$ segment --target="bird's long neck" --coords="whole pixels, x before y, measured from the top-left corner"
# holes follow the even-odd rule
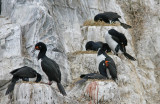
[[[99,48],[98,51],[98,55],[100,55],[106,52],[105,51],[103,48]]]
[[[41,59],[46,56],[46,50],[44,50],[42,51],[41,49],[38,55],[38,60]]]

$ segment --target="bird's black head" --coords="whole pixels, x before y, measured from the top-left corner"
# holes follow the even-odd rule
[[[35,50],[40,50],[39,54],[38,55],[38,60],[44,57],[46,53],[47,49],[46,45],[42,42],[38,42],[35,46]]]
[[[97,14],[94,18],[94,21],[97,21],[95,22],[99,21],[103,21],[101,14]]]
[[[127,40],[124,40],[122,43],[122,45],[127,46]]]
[[[35,49],[38,50],[43,51],[47,51],[47,47],[46,46],[43,42],[39,42],[35,45]]]
[[[123,46],[127,46],[127,39],[123,33],[118,32],[116,33],[120,35],[120,44]]]
[[[121,39],[121,40],[120,44],[125,47],[126,45],[127,47],[127,40],[128,39],[125,38]]]
[[[92,47],[94,43],[93,41],[88,41],[90,42],[87,42],[85,46],[86,50],[92,50]]]

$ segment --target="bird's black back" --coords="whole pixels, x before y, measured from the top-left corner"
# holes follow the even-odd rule
[[[106,59],[105,57],[105,61],[109,61],[108,64],[107,69],[108,67],[109,72],[112,77],[113,80],[117,79],[117,69],[115,63],[112,58],[105,53]]]
[[[85,46],[86,50],[89,50],[98,51],[99,48],[101,48],[103,43],[102,42],[98,42],[88,41]]]
[[[105,14],[101,13],[99,14],[98,14],[94,17],[94,21],[97,21],[95,22],[99,21],[103,21],[107,23],[109,23],[109,19],[108,18]]]
[[[88,74],[83,74],[79,77],[86,79],[106,79],[106,77],[100,74],[96,73],[92,73]]]
[[[118,17],[119,18],[121,18],[121,16],[114,12],[103,12],[105,13],[101,13],[97,14],[94,18],[94,21],[99,21],[97,20],[103,21],[107,23],[111,23],[108,21],[112,20],[110,21],[119,21]]]
[[[10,72],[13,76],[16,76],[20,78],[32,78],[36,77],[36,73],[38,73],[33,69],[29,67],[25,66],[14,70]]]
[[[119,18],[121,18],[121,16],[114,12],[106,12],[102,13],[107,16],[106,17],[110,20],[114,20],[113,21]]]
[[[104,60],[100,62],[98,67],[99,69],[100,74],[108,78],[107,71],[108,70],[106,66],[105,65],[105,60]]]
[[[113,37],[111,38],[117,42],[117,43],[121,44],[123,41],[123,43],[126,47],[127,43],[127,40],[124,34],[123,34],[119,32],[114,29],[111,29],[107,32]]]
[[[46,74],[48,77],[49,81],[55,81],[59,83],[60,83],[61,79],[61,74],[59,66],[54,60],[52,60],[46,56],[44,57],[43,57],[41,62],[41,66],[43,70]]]

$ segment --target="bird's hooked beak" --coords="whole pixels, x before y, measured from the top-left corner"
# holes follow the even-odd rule
[[[37,50],[40,50],[38,46],[35,46],[34,50],[30,51],[33,53]]]
[[[105,65],[108,66],[108,62],[110,61],[105,61]]]
[[[37,50],[41,50],[39,48],[39,46],[35,46],[36,51]]]

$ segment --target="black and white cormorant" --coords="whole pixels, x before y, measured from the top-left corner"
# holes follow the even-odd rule
[[[26,66],[19,68],[14,70],[10,72],[13,76],[11,80],[11,83],[10,83],[6,92],[6,95],[13,91],[14,89],[14,85],[15,87],[16,81],[18,81],[20,79],[22,79],[24,81],[29,81],[29,78],[33,78],[37,77],[36,81],[34,82],[40,82],[41,80],[41,75],[35,71],[35,70],[30,67]]]
[[[85,46],[86,50],[98,51],[98,49],[102,47],[102,43],[103,44],[109,45],[106,43],[105,43],[98,41],[100,42],[88,41]],[[111,52],[111,50],[109,46],[107,48],[107,52]]]
[[[121,24],[120,25],[124,27],[125,29],[130,28],[131,28],[131,26],[121,22],[119,19],[120,17],[121,19],[121,16],[114,12],[103,12],[105,13],[101,13],[97,14],[94,18],[94,22],[95,20],[96,22],[99,21],[103,21],[107,23],[112,23],[113,21],[113,23],[117,21]]]
[[[126,50],[125,46],[127,46],[127,40],[124,34],[123,34],[119,32],[114,29],[110,29],[110,30],[106,32],[105,37],[106,42],[114,53],[114,54],[118,55],[118,53],[123,53],[126,58],[131,60],[135,61],[136,59],[127,53]]]
[[[107,47],[104,43],[102,47],[102,48],[99,49],[97,53],[97,63],[100,74],[108,78],[111,78],[115,81],[117,78],[117,71],[115,63],[111,57],[106,54],[106,49]]]
[[[42,69],[48,77],[49,83],[47,84],[51,85],[53,83],[50,81],[54,81],[57,82],[57,85],[60,92],[61,93],[64,95],[67,95],[64,88],[63,87],[61,83],[61,74],[59,66],[55,61],[47,57],[46,54],[47,49],[46,45],[42,42],[38,42],[35,46],[35,50],[40,50],[39,54],[38,55],[38,60],[41,59],[41,65]]]

